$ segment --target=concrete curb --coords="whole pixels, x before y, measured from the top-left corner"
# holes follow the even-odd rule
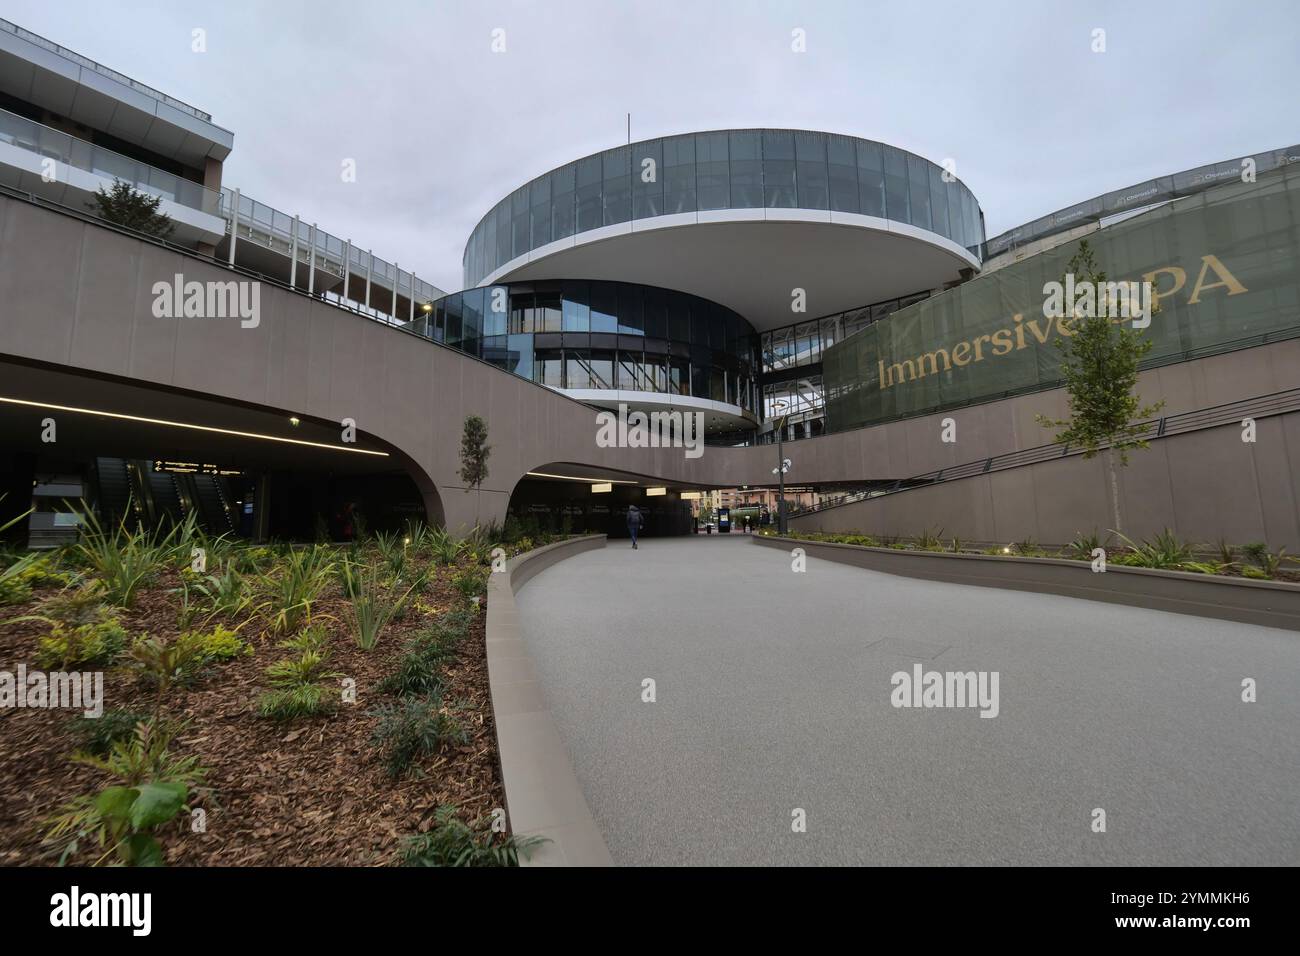
[[[513,557],[505,571],[490,574],[487,591],[486,648],[490,688],[508,816],[513,834],[542,836],[551,840],[535,851],[521,866],[613,866],[612,860],[579,785],[566,748],[535,675],[532,659],[520,636],[514,593],[539,572],[562,560],[606,545],[605,534],[570,539]]]
[[[923,552],[810,541],[795,538],[754,535],[755,544],[787,550],[800,546],[808,556],[893,574],[954,583],[1039,592],[1300,631],[1300,584],[1217,577],[1188,572],[1109,566],[1104,574],[1093,572],[1089,563],[1060,559]]]

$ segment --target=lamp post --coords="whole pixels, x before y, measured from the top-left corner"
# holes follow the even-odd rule
[[[785,459],[783,453],[783,432],[787,416],[782,416],[777,422],[778,466],[773,469],[773,474],[778,475],[778,513],[777,518],[778,534],[783,536],[786,532],[784,492],[784,476],[791,466],[789,459]],[[789,405],[785,399],[778,399],[773,404],[778,411],[784,409]]]

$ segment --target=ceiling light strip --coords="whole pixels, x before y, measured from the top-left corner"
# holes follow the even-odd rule
[[[170,421],[107,411],[37,402],[0,396],[1,403],[82,414],[213,433],[351,453],[383,457],[390,457],[386,452],[281,437],[189,423]]]

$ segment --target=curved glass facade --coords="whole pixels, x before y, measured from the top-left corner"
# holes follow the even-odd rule
[[[925,229],[952,240],[978,258],[984,237],[983,221],[976,198],[959,180],[945,182],[943,168],[913,154],[885,144],[848,136],[809,131],[753,129],[705,132],[643,141],[586,157],[540,176],[503,199],[478,223],[466,245],[463,260],[465,286],[473,286],[510,261],[544,245],[596,228],[666,215],[728,209],[777,208],[824,210],[885,218]]]
[[[631,283],[581,280],[553,280],[495,285],[467,290],[440,298],[406,328],[541,384],[561,389],[593,389],[656,392],[710,399],[754,411],[757,406],[757,334],[740,315],[718,304],[689,294]]]

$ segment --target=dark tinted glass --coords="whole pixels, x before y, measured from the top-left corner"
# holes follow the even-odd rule
[[[889,219],[905,223],[911,222],[907,169],[907,161],[906,154],[892,147],[884,146],[885,191],[886,201],[886,215]]]
[[[760,208],[764,206],[762,182],[761,137],[758,132],[734,132],[729,135],[731,202],[732,208]]]
[[[551,242],[551,177],[547,175],[535,180],[530,187],[532,225],[531,230],[531,248],[535,249]]]
[[[861,141],[857,143],[857,168],[861,209],[862,214],[886,218],[886,194],[883,153],[881,144]]]
[[[552,211],[552,239],[557,240],[573,235],[575,226],[575,165],[571,164],[551,173]]]
[[[697,134],[696,141],[696,158],[698,205],[699,210],[727,209],[730,205],[729,182],[728,137],[726,133]]]
[[[576,172],[577,220],[576,232],[583,232],[603,226],[603,213],[601,195],[603,176],[602,156],[598,155],[578,161]]]
[[[826,138],[822,133],[795,133],[798,197],[798,207],[810,209],[828,209],[828,183],[826,149]]]
[[[663,214],[664,177],[663,172],[663,153],[661,141],[656,140],[633,145],[632,157],[633,219],[643,219]]]
[[[695,139],[692,135],[663,140],[664,165],[665,214],[673,214],[696,211],[697,206],[695,179]]]
[[[631,181],[630,148],[625,146],[610,150],[603,154],[604,186],[603,204],[604,208],[604,225],[610,225],[628,221],[631,217]]]
[[[831,136],[828,142],[828,160],[830,203],[830,209],[834,211],[854,213],[860,213],[858,177],[855,142],[851,137]]]
[[[927,163],[916,155],[908,155],[908,179],[911,217],[910,222],[914,225],[927,230],[932,227],[930,208],[930,192]]]
[[[765,206],[771,208],[793,208],[796,202],[794,137],[792,133],[781,131],[765,131],[762,135]]]

